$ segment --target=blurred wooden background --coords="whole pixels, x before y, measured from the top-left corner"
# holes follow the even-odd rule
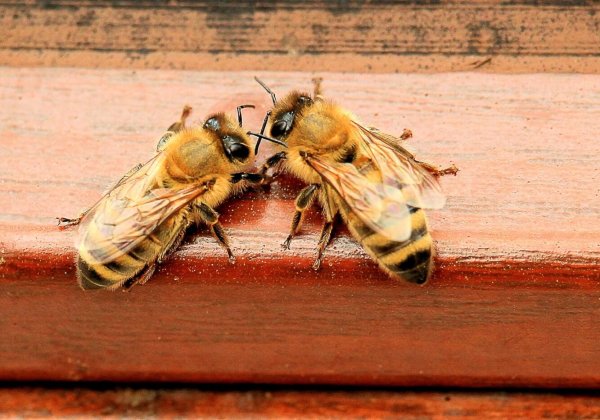
[[[331,416],[352,413],[372,416],[477,417],[484,411],[500,418],[530,415],[533,406],[554,417],[598,417],[599,405],[593,393],[600,385],[600,74],[600,4],[596,1],[340,1],[334,2],[0,1],[0,214],[0,380],[9,382],[0,392],[0,415],[81,413],[109,408],[139,415],[179,413],[197,414],[296,416],[303,414]],[[281,251],[293,210],[293,199],[302,184],[285,177],[268,191],[253,191],[219,208],[238,260],[229,267],[222,251],[201,228],[163,265],[149,283],[126,293],[84,293],[75,285],[73,231],[57,229],[54,217],[75,215],[132,166],[149,158],[158,139],[186,102],[194,106],[193,122],[216,110],[232,111],[240,101],[255,103],[258,109],[245,113],[248,127],[256,130],[270,100],[252,79],[259,74],[281,95],[292,89],[310,89],[312,76],[323,76],[326,95],[355,112],[363,121],[394,134],[410,127],[416,136],[406,146],[420,158],[440,165],[455,162],[460,175],[442,180],[449,205],[429,215],[438,251],[435,273],[429,285],[418,287],[390,281],[341,228],[318,274],[309,269],[322,218],[312,210],[291,251]],[[127,389],[70,388],[83,383],[149,383],[331,385],[335,388],[298,391],[294,389],[253,390]],[[407,393],[364,389],[373,386],[472,388],[473,392],[441,391]],[[504,394],[498,389],[547,389],[545,393]],[[33,381],[60,382],[56,387],[19,388]],[[265,147],[257,160],[261,163],[272,149]],[[93,406],[82,403],[96,398],[103,403]],[[361,386],[351,393],[338,387]]]
[[[217,1],[103,1],[64,0],[60,1],[0,1],[0,17],[2,36],[0,40],[0,64],[22,66],[32,65],[213,70],[272,70],[376,72],[411,72],[468,71],[475,68],[495,72],[575,72],[598,73],[600,66],[599,3],[591,0],[533,0],[359,1]]]

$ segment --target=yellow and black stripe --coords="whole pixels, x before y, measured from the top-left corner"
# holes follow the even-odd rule
[[[428,230],[424,211],[410,206],[409,216],[411,220],[411,235],[406,241],[394,241],[375,231],[364,223],[351,209],[346,203],[342,202],[340,208],[350,231],[363,247],[379,264],[384,270],[393,275],[398,276],[410,282],[421,284],[426,283],[432,268],[432,239]]]
[[[92,250],[85,249],[85,240],[80,248],[77,263],[79,284],[84,289],[116,288],[122,285],[134,284],[137,278],[143,275],[145,271],[170,249],[177,246],[183,237],[187,224],[181,220],[172,220],[176,219],[187,219],[180,215],[164,222],[150,235],[128,252],[106,263],[100,263],[101,257]],[[95,222],[91,222],[86,239],[93,241]],[[116,248],[116,245],[110,245]]]
[[[129,252],[107,263],[98,263],[92,253],[82,250],[79,254],[77,262],[79,277],[79,283],[83,289],[96,289],[114,287],[118,286],[142,272],[147,267],[149,262],[155,260],[160,251],[161,247],[151,240],[146,239]]]

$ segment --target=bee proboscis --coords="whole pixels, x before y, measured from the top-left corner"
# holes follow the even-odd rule
[[[274,93],[260,80],[256,79],[272,97],[273,108],[264,119],[270,121],[270,136],[250,132],[260,139],[277,140],[285,143],[286,148],[267,160],[260,173],[264,175],[271,167],[276,167],[297,177],[309,184],[298,195],[295,202],[296,209],[292,221],[290,233],[282,246],[288,248],[301,223],[303,212],[317,199],[322,208],[325,221],[317,247],[317,256],[312,268],[319,269],[325,249],[331,240],[334,226],[339,214],[354,237],[383,270],[393,277],[420,284],[425,283],[429,277],[432,269],[433,244],[423,209],[438,209],[444,206],[445,199],[437,178],[445,174],[455,174],[459,170],[454,166],[440,170],[432,165],[419,161],[400,144],[413,134],[408,130],[398,137],[383,133],[376,128],[364,126],[347,110],[323,98],[319,79],[315,81],[315,89],[312,97],[308,94],[295,91],[278,101]]]

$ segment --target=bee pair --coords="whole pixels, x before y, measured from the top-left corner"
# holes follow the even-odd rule
[[[296,197],[290,233],[284,243],[287,248],[300,227],[303,213],[316,199],[322,208],[325,221],[317,247],[317,255],[313,268],[320,268],[324,251],[331,239],[335,223],[341,218],[355,238],[389,275],[419,284],[424,283],[431,274],[433,247],[423,208],[442,208],[445,202],[437,178],[445,174],[456,174],[456,166],[441,170],[417,160],[399,144],[411,135],[407,130],[398,138],[359,124],[348,111],[322,97],[318,80],[313,95],[295,92],[278,101],[274,93],[257,79],[272,97],[273,107],[266,116],[260,133],[246,132],[242,127],[242,109],[251,105],[237,107],[238,119],[221,113],[209,117],[202,126],[187,128],[184,124],[192,109],[184,108],[180,121],[172,125],[158,143],[156,155],[146,163],[137,165],[91,208],[76,219],[59,218],[59,223],[80,224],[77,265],[79,284],[85,289],[130,287],[148,281],[158,264],[177,248],[191,223],[206,223],[214,237],[227,251],[230,261],[234,260],[227,236],[219,221],[215,208],[225,200],[251,186],[263,184],[272,179],[269,170],[290,173],[309,184]],[[277,143],[282,150],[270,157],[257,173],[243,172],[253,161],[262,139]],[[250,135],[258,137],[255,151],[251,146]],[[270,121],[269,136],[263,133]]]

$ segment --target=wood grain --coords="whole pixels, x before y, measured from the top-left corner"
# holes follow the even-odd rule
[[[376,1],[327,2],[323,1],[287,2],[151,1],[134,2],[130,1],[95,2],[83,0],[40,1],[0,1],[0,64],[16,66],[32,65],[219,70],[280,70],[378,72],[411,71],[462,71],[478,68],[483,71],[506,72],[573,71],[595,73],[600,72],[600,4],[592,1],[564,2],[451,0],[440,2],[422,1],[398,2]]]
[[[437,269],[429,285],[417,287],[389,280],[341,228],[319,273],[310,270],[321,219],[315,210],[289,252],[278,247],[286,235],[299,183],[284,178],[269,191],[254,191],[220,208],[238,258],[236,266],[227,265],[224,253],[204,231],[190,238],[149,283],[128,293],[83,293],[74,282],[74,231],[56,228],[54,217],[74,215],[98,198],[102,190],[136,163],[147,160],[164,128],[176,119],[183,103],[194,105],[196,122],[213,109],[233,110],[240,102],[257,104],[257,111],[245,114],[248,128],[257,128],[269,100],[252,79],[253,73],[99,70],[48,68],[0,68],[0,226],[0,380],[82,380],[421,385],[579,387],[597,388],[600,381],[600,270],[600,203],[599,182],[600,77],[591,75],[490,75],[470,73],[430,75],[391,75],[325,74],[325,92],[369,123],[394,134],[408,126],[416,135],[407,145],[421,159],[440,164],[454,162],[462,169],[458,176],[442,180],[449,199],[445,209],[429,214],[438,250]],[[310,77],[304,73],[260,73],[279,95],[293,88],[310,88]]]
[[[479,419],[483,414],[487,419],[526,418],[579,419],[592,419],[600,417],[600,402],[597,395],[576,394],[473,392],[399,392],[375,390],[288,390],[266,389],[234,390],[226,389],[217,390],[181,388],[53,388],[24,387],[2,389],[0,396],[0,416],[6,417],[109,416],[144,417],[164,416],[182,418],[230,418],[234,417],[285,418],[381,418],[400,417],[404,419]]]

